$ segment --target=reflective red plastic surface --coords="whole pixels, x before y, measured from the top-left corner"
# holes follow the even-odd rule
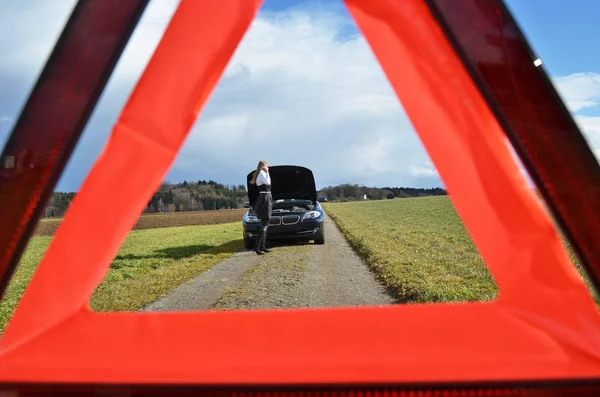
[[[2,226],[0,230],[0,298],[5,289],[44,207],[51,194],[110,75],[131,34],[149,0],[87,0],[77,4],[40,77],[29,97],[0,157],[0,207],[2,211]]]
[[[54,376],[81,381],[95,376],[106,381],[107,385],[4,385],[4,394],[17,396],[38,395],[114,395],[118,396],[201,395],[238,396],[361,396],[378,397],[399,396],[586,396],[599,394],[598,384],[583,386],[552,384],[518,385],[510,380],[534,370],[551,367],[555,379],[570,369],[577,374],[598,374],[593,350],[584,344],[559,344],[555,334],[543,334],[499,305],[461,307],[403,307],[396,312],[405,316],[400,320],[374,308],[362,311],[333,311],[322,317],[318,312],[239,314],[212,313],[211,318],[170,313],[168,317],[157,314],[99,315],[79,310],[89,291],[101,278],[107,250],[116,250],[118,241],[108,241],[107,248],[99,247],[94,270],[80,266],[81,261],[71,259],[67,266],[58,253],[37,275],[39,288],[31,290],[21,309],[20,322],[14,323],[7,347],[13,349],[3,356],[3,380],[12,382],[17,376],[54,381]],[[219,62],[196,58],[193,62],[204,67],[206,81],[197,87],[214,86],[218,73],[207,73],[212,70],[222,71],[233,50],[231,43],[241,37],[249,18],[236,21],[227,14],[218,19],[202,10],[201,3],[191,0],[185,3],[190,13],[181,13],[178,27],[194,32],[202,16],[212,32],[223,31],[223,20],[237,36],[221,45],[229,51],[216,51],[217,45],[208,48]],[[314,371],[307,376],[314,382],[328,372],[347,377],[329,386],[297,389],[290,387],[230,387],[126,386],[119,383],[161,375],[173,382],[183,383],[203,379],[205,384],[219,377],[271,384],[267,377],[287,379],[292,375]],[[501,372],[506,382],[445,386],[434,385],[408,386],[400,381],[391,386],[356,386],[357,377],[379,375],[384,370],[388,376],[413,381],[416,376],[438,382],[441,376],[465,376],[487,380]],[[155,105],[165,120],[182,120],[191,124],[188,113],[178,114],[180,106],[164,107],[165,101],[152,101],[156,95],[142,95],[130,104],[134,118],[127,121],[143,127],[148,120],[146,104]],[[165,78],[172,75],[170,65],[174,55],[185,57],[187,52],[165,45],[138,92],[161,92],[153,85],[164,83]],[[113,150],[97,168],[120,176],[118,166],[109,168],[110,160],[121,159],[145,143],[123,127],[115,135]],[[92,193],[104,184],[96,174],[91,179],[89,190],[80,196],[80,210],[63,236],[74,236],[85,227],[84,217],[95,197]],[[125,195],[133,201],[126,215],[136,214],[153,185],[137,175],[138,185],[131,184]],[[377,43],[384,43],[375,33],[388,33],[368,11],[372,2],[365,2],[354,10]],[[151,137],[165,139],[168,148],[178,149],[188,128],[182,121],[175,137],[172,128],[152,132]],[[174,151],[162,150],[161,163],[152,170],[141,169],[140,174],[155,183],[170,163]],[[63,299],[55,269],[67,269],[79,290]],[[41,336],[35,334],[46,318],[36,317],[44,303],[57,321]],[[119,232],[121,238],[131,225],[112,223],[110,219],[102,225],[104,234]],[[158,152],[154,143],[148,144],[139,164],[144,164]],[[232,3],[212,1],[210,10],[216,13]],[[421,2],[414,1],[418,17],[428,13]],[[173,29],[166,43],[172,43],[181,31]],[[31,332],[32,337],[21,344],[22,330]],[[390,40],[385,54],[392,53],[391,46],[399,41]],[[512,339],[513,345],[502,345],[503,339]],[[182,92],[172,93],[170,98],[179,99]],[[197,109],[192,101],[181,101],[188,106]],[[551,319],[560,323],[564,318],[557,315]],[[76,282],[82,280],[90,284],[82,287]],[[184,90],[184,80],[175,79]],[[416,32],[411,43],[419,43]],[[398,78],[401,72],[393,71],[392,76]],[[445,94],[455,92],[445,86]],[[380,371],[372,366],[383,363]],[[190,98],[200,96],[186,91]],[[353,366],[346,363],[358,357]],[[487,110],[484,105],[473,109]],[[202,339],[203,345],[192,343]],[[400,360],[404,366],[394,367]]]
[[[506,133],[514,148],[585,267],[597,290],[600,286],[600,210],[600,165],[542,67],[534,64],[537,57],[529,47],[525,38],[501,0],[427,0],[430,8]]]

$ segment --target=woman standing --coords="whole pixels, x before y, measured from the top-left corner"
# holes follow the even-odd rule
[[[254,211],[256,215],[261,221],[261,226],[253,248],[254,252],[260,255],[264,252],[270,252],[270,250],[266,248],[266,235],[272,213],[272,206],[271,183],[267,161],[261,160],[259,163],[251,181],[252,184],[256,184],[259,194],[254,207]]]

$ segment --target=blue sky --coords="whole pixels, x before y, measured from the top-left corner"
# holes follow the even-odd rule
[[[536,52],[542,57],[547,72],[552,76],[566,76],[577,73],[600,73],[600,51],[595,50],[600,42],[600,27],[597,22],[600,11],[600,2],[592,0],[576,0],[569,4],[562,0],[505,0],[507,4]],[[600,106],[596,105],[580,110],[577,114],[592,116],[600,116]],[[600,96],[597,92],[596,99]]]
[[[543,56],[547,71],[553,75],[566,75],[582,71],[600,73],[600,52],[595,49],[600,41],[600,28],[597,23],[600,12],[600,2],[593,0],[575,0],[569,3],[564,0],[506,0],[506,4],[510,9],[536,51]]]
[[[343,183],[356,183],[374,186],[442,186],[441,181],[366,43],[354,26],[340,0],[307,1],[299,0],[266,0],[259,16],[240,45],[215,91],[211,96],[167,177],[169,181],[212,179],[223,183],[240,184],[259,159],[265,158],[272,164],[290,163],[303,165],[313,169],[319,187]],[[600,38],[600,28],[596,24],[600,3],[592,0],[578,0],[568,3],[563,0],[506,0],[510,8],[596,152],[600,149],[600,52],[594,49]],[[0,65],[0,148],[4,142],[75,0],[30,0],[23,2],[0,0],[0,48],[4,61]],[[152,0],[84,132],[56,190],[76,191],[102,149],[121,108],[176,7],[177,0]],[[313,156],[306,156],[308,146]],[[320,147],[310,143],[319,140]]]

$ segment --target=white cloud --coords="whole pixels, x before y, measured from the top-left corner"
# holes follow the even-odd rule
[[[348,182],[372,185],[403,185],[427,182],[440,185],[435,172],[414,173],[411,168],[429,160],[400,104],[364,38],[358,35],[339,40],[340,33],[348,28],[349,20],[325,11],[313,13],[296,12],[263,15],[253,23],[227,68],[221,81],[207,104],[173,168],[173,172],[187,173],[202,167],[202,157],[223,159],[218,166],[223,174],[238,173],[242,175],[253,168],[259,159],[266,158],[273,164],[302,164],[314,170],[318,184],[324,185]]]
[[[585,109],[589,110],[600,105],[600,74],[596,73],[576,73],[569,75],[552,78],[553,84],[581,130],[588,144],[599,161],[600,161],[600,117],[585,116],[577,113]],[[526,178],[529,184],[533,184],[527,172],[517,156],[511,144],[507,142],[513,156],[518,165],[521,172]]]
[[[597,159],[600,160],[600,116],[591,116],[579,114],[582,110],[593,111],[600,110],[600,73],[577,73],[569,75],[555,78],[554,83],[557,90],[572,114]]]
[[[575,117],[575,120],[582,131],[589,145],[592,149],[597,159],[600,160],[600,117],[584,116],[580,115]]]
[[[11,73],[18,72],[22,74],[32,70],[36,75],[49,55],[71,11],[76,3],[76,0],[61,0],[57,1],[39,0],[29,0],[25,3],[7,0],[1,0],[0,7],[1,11],[0,16],[0,48],[2,55],[2,62],[0,62],[0,73]]]
[[[48,57],[77,1],[73,0],[28,0],[27,4],[5,0],[0,0],[2,11],[0,15],[0,33],[0,47],[3,57],[0,67],[0,73],[8,73],[13,74],[17,72],[22,75],[31,71],[39,71]],[[132,85],[139,76],[147,63],[163,33],[166,26],[180,0],[151,0],[145,11],[140,22],[134,31],[120,60],[112,79],[118,78],[121,83]]]
[[[12,118],[6,115],[4,115],[0,114],[0,154],[8,138],[8,137],[9,131],[8,133],[9,123],[13,122],[12,121]]]
[[[352,21],[338,13],[320,9],[298,9],[284,13],[262,13],[247,33],[194,127],[169,175],[170,180],[212,179],[230,183],[243,183],[245,174],[254,168],[258,159],[267,159],[272,164],[301,164],[313,169],[319,186],[349,182],[378,186],[441,185],[437,173],[364,38],[355,32],[347,37]],[[89,167],[93,158],[100,153],[99,138],[107,136],[111,125],[154,50],[179,0],[152,0],[119,62],[105,94],[92,118],[79,146],[78,153],[67,169],[67,174],[81,175],[84,162]],[[4,56],[0,67],[0,79],[25,75],[32,85],[75,1],[31,0],[35,13],[15,2],[5,2],[0,20],[0,51]],[[600,104],[600,74],[579,73],[554,79],[557,88],[574,113]],[[577,120],[592,146],[600,148],[599,118],[578,116]],[[14,97],[25,98],[28,88]],[[0,114],[6,113],[0,100]],[[7,112],[13,119],[18,115]]]
[[[421,176],[410,172],[411,164],[420,164],[428,158],[365,40],[355,32],[352,36],[340,38],[353,23],[350,19],[322,7],[281,13],[263,13],[253,24],[226,70],[220,83],[208,102],[171,171],[170,180],[209,178],[232,183],[243,182],[246,171],[253,169],[258,159],[266,158],[272,163],[302,164],[313,169],[320,185],[346,182],[376,185],[412,185],[421,183]],[[138,78],[156,46],[177,4],[177,0],[153,0],[150,4],[116,68],[115,72],[79,146],[79,151],[92,150],[86,142],[97,141],[90,134],[108,134],[93,126],[105,125],[108,117],[113,123],[121,105]],[[70,0],[52,14],[55,21],[50,27],[36,22],[52,9],[33,14],[14,9],[10,19],[15,19],[16,37],[31,30],[31,41],[11,46],[8,41],[0,42],[0,49],[11,53],[10,73],[39,69],[50,50],[75,1]],[[88,161],[99,153],[99,148],[91,155],[76,154],[66,171],[80,169],[75,160]],[[437,179],[427,178],[426,183],[438,185]],[[31,83],[35,73],[30,72]],[[48,4],[40,1],[40,7]]]
[[[432,177],[437,175],[437,171],[435,167],[431,161],[426,161],[421,164],[417,166],[411,166],[410,168],[410,174],[419,177],[423,176]]]
[[[146,9],[138,25],[134,31],[116,67],[109,86],[112,89],[127,87],[128,91],[134,86],[150,59],[164,32],[178,5],[181,0],[151,0]]]
[[[559,93],[563,98],[571,112],[577,112],[584,109],[600,105],[600,73],[576,73],[566,76],[558,77],[554,79],[554,83]]]
[[[77,1],[73,0],[30,0],[23,2],[0,0],[0,53],[3,57],[0,66],[0,114],[5,114],[15,119],[53,48]],[[145,67],[177,5],[180,0],[152,0],[147,7],[111,77],[108,85],[81,138],[73,156],[69,162],[61,180],[63,188],[69,190],[77,189],[87,171],[101,151],[103,142],[108,137],[110,126],[114,123],[127,96]],[[0,124],[0,150],[8,137],[7,124]]]

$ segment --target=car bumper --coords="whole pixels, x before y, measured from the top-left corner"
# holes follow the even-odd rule
[[[267,231],[267,240],[299,239],[314,239],[323,235],[323,223],[310,222],[312,223],[291,225],[291,226],[284,225],[270,226]],[[260,229],[260,225],[248,224],[244,224],[244,234],[246,238],[256,238]]]

